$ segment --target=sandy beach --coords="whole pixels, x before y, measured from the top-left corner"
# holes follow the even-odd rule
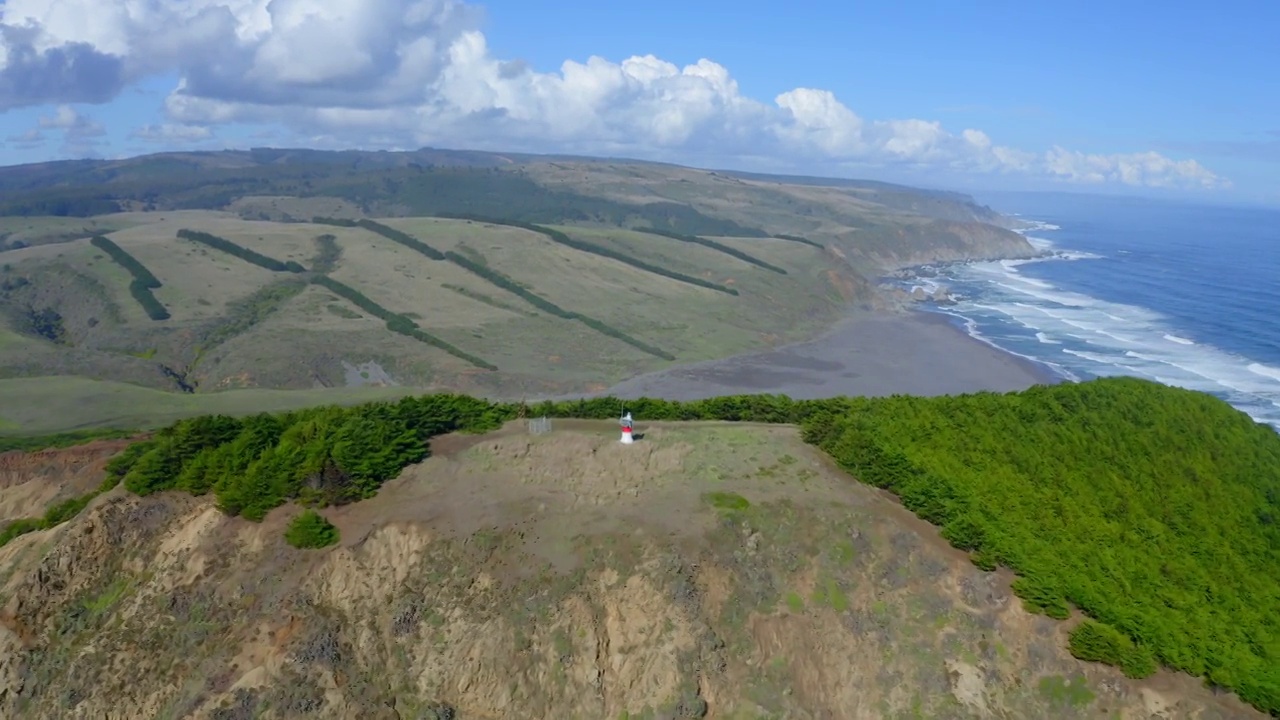
[[[1002,392],[1026,389],[1032,385],[1057,383],[1062,380],[1049,369],[976,340],[938,313],[915,312],[898,315],[865,312],[844,320],[818,339],[765,351],[683,366],[637,376],[618,384],[601,394],[625,398],[646,397],[686,400],[736,394],[777,393],[801,400],[836,396],[935,395],[958,394],[986,390]]]

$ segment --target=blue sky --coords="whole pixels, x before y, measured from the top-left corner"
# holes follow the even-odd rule
[[[186,5],[209,11],[202,19],[161,0],[60,0],[94,21],[92,30],[52,11],[50,0],[7,0],[2,24],[38,21],[36,41],[1,35],[12,59],[25,41],[36,59],[0,72],[0,164],[87,154],[113,156],[172,149],[260,145],[409,148],[424,145],[627,155],[710,166],[880,178],[977,190],[1034,188],[1190,196],[1212,201],[1280,202],[1280,2],[1217,2],[1152,9],[1139,3],[730,3],[725,1],[551,4],[496,0],[481,4],[433,0],[415,9],[416,0],[276,0],[270,14],[221,9],[229,0],[194,0]],[[33,91],[50,51],[75,40],[88,44],[76,72],[99,65],[96,83],[61,80],[55,90]],[[435,49],[412,62],[383,53],[427,38]],[[185,27],[183,42],[163,44],[152,39],[156,27]],[[618,66],[630,57],[651,55],[676,67],[646,63]],[[716,65],[690,74],[677,70],[706,58]],[[566,59],[584,64],[571,76],[559,74]],[[236,33],[209,18],[230,19]],[[587,67],[592,55],[608,62]],[[321,19],[297,26],[310,13]]]

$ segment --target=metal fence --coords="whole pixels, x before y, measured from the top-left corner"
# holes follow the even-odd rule
[[[544,417],[533,419],[528,420],[529,433],[536,435],[551,432],[551,422],[550,418]]]

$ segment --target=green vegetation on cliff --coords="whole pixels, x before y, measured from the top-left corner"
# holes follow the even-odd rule
[[[1139,678],[1162,665],[1198,676],[1277,716],[1280,709],[1280,535],[1280,436],[1211,396],[1129,378],[1109,378],[1084,383],[1037,387],[1021,393],[794,401],[780,396],[734,396],[686,403],[628,399],[626,406],[639,420],[714,420],[801,424],[805,437],[860,480],[890,490],[921,517],[939,526],[952,545],[971,551],[976,564],[989,569],[1003,564],[1018,573],[1014,589],[1028,607],[1061,619],[1073,605],[1090,618],[1071,633],[1070,650],[1082,659],[1110,663]],[[350,408],[333,407],[237,420],[214,416],[182,421],[118,455],[109,470],[135,493],[172,489],[214,493],[224,511],[254,519],[291,498],[315,507],[368,497],[406,466],[427,456],[430,437],[455,430],[483,431],[520,415],[612,419],[622,404],[615,398],[540,403],[526,408],[451,395],[438,395]]]
[[[286,541],[294,547],[301,549],[316,549],[325,547],[335,544],[339,541],[339,532],[336,527],[320,514],[308,508],[295,517],[290,523],[285,534]]]

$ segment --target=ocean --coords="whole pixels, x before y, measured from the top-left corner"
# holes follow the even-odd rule
[[[975,263],[937,268],[937,277],[909,281],[931,292],[941,283],[957,302],[937,309],[952,315],[971,335],[1002,349],[1045,364],[1067,379],[1082,380],[1102,376],[1129,375],[1214,394],[1256,419],[1280,430],[1280,210],[1179,204],[1163,201],[1056,194],[1011,193],[979,198],[994,209],[1032,223],[1023,233],[1035,246],[1054,252],[1054,258]]]

